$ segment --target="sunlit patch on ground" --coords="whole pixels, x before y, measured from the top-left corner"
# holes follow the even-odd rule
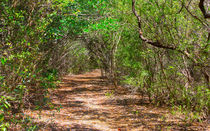
[[[64,77],[60,88],[54,91],[50,97],[55,108],[53,109],[43,109],[40,111],[34,111],[28,110],[24,113],[34,118],[35,122],[39,123],[40,127],[40,130],[56,130],[89,131],[119,131],[117,130],[126,131],[153,131],[159,130],[163,131],[190,130],[195,130],[200,131],[205,130],[205,127],[200,124],[196,125],[196,124],[188,126],[181,120],[181,116],[172,116],[167,108],[158,108],[150,105],[147,98],[143,98],[136,94],[132,94],[127,91],[120,91],[120,89],[113,91],[113,89],[107,84],[105,80],[100,79],[100,70],[95,70],[95,71],[81,75],[76,75],[68,76]]]

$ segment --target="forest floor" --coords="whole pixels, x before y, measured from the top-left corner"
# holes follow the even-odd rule
[[[40,130],[65,131],[166,131],[189,130],[205,131],[210,130],[210,128],[207,123],[201,123],[195,122],[190,124],[183,121],[183,116],[178,113],[172,115],[170,108],[164,107],[157,107],[150,104],[147,97],[142,97],[138,94],[132,93],[127,90],[120,87],[116,89],[110,83],[109,85],[105,79],[101,79],[101,75],[99,70],[94,70],[94,71],[87,73],[79,75],[71,75],[63,77],[62,83],[60,84],[61,88],[59,88],[51,92],[50,98],[52,101],[52,103],[55,107],[52,109],[48,108],[39,110],[28,110],[24,113],[35,119],[33,120],[40,125]]]

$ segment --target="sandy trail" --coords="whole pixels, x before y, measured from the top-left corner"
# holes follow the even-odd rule
[[[51,93],[50,97],[55,108],[53,109],[43,109],[39,111],[26,111],[26,114],[34,118],[34,120],[42,125],[40,130],[47,130],[58,131],[62,130],[67,131],[166,131],[189,130],[196,130],[200,131],[207,130],[202,124],[196,123],[191,124],[193,125],[188,126],[182,121],[182,117],[178,115],[173,116],[167,108],[162,108],[153,106],[149,104],[147,98],[142,98],[136,94],[132,94],[120,88],[116,90],[110,85],[109,86],[105,80],[101,79],[99,70],[93,70],[95,71],[80,75],[65,76],[62,81],[61,88],[57,89]]]

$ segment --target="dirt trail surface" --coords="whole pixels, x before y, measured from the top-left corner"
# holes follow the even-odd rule
[[[41,130],[47,130],[58,131],[62,130],[67,131],[166,131],[189,130],[197,130],[199,131],[208,130],[207,127],[202,124],[195,123],[188,125],[182,121],[181,115],[175,114],[173,116],[167,108],[162,108],[153,106],[149,104],[147,98],[142,98],[137,94],[133,94],[120,87],[117,89],[110,85],[103,79],[101,79],[99,70],[93,70],[95,71],[80,75],[73,75],[64,77],[61,84],[61,88],[57,89],[51,93],[50,97],[55,108],[53,109],[43,109],[39,111],[26,111],[26,114],[34,118],[36,122],[40,123],[41,127],[40,131]]]

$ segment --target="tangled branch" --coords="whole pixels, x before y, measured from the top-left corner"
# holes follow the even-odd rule
[[[141,18],[137,13],[135,9],[135,0],[132,0],[132,10],[137,19],[138,23],[139,36],[142,41],[144,41],[144,42],[156,47],[166,49],[176,50],[176,47],[168,46],[162,44],[161,42],[157,40],[158,41],[153,41],[149,39],[148,39],[142,35],[144,34],[143,33],[141,27]]]

